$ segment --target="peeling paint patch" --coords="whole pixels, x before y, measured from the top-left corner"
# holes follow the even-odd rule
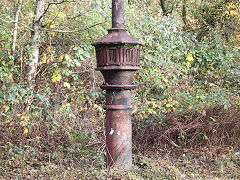
[[[114,133],[114,129],[111,128],[111,130],[109,134],[112,135]]]
[[[119,132],[118,130],[117,135],[120,135],[120,131]]]

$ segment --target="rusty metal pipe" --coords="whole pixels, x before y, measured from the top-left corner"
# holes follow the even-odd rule
[[[124,28],[124,0],[112,0],[112,28]]]
[[[140,69],[139,65],[140,55],[140,48],[141,42],[129,35],[124,28],[124,0],[112,0],[112,29],[108,30],[108,34],[91,44],[95,47],[96,52],[97,66],[96,70],[100,70],[103,75],[106,82],[100,87],[106,90],[106,103],[105,107],[106,111],[106,136],[107,158],[107,166],[116,166],[127,169],[130,169],[132,165],[132,134],[131,111],[132,108],[131,103],[131,94],[130,90],[137,86],[133,83],[133,78],[135,71]]]
[[[116,166],[127,169],[130,169],[132,165],[132,134],[131,111],[132,107],[131,102],[131,94],[130,89],[137,87],[132,84],[132,79],[135,71],[123,70],[110,70],[106,71],[102,70],[101,72],[103,75],[106,83],[100,87],[103,89],[106,89],[106,102],[105,109],[107,110],[106,121],[106,136],[107,158],[107,166]]]
[[[106,131],[107,153],[107,165],[112,167],[112,165],[127,169],[131,168],[132,164],[132,135],[131,112],[131,95],[130,90],[107,90],[106,95],[106,106],[107,110],[106,121]]]

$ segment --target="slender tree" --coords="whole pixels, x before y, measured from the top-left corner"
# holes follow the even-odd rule
[[[159,2],[163,12],[163,15],[166,16],[168,15],[168,10],[167,9],[165,0],[160,0]]]
[[[186,0],[182,0],[182,19],[184,23],[186,29],[187,21],[187,17],[186,19],[187,14],[186,5]]]
[[[15,56],[16,46],[17,37],[18,31],[18,24],[19,14],[21,10],[22,2],[22,0],[18,0],[17,4],[16,2],[16,7],[14,13],[14,28],[13,39],[12,48],[12,52],[13,56]]]
[[[37,0],[36,3],[35,16],[32,27],[33,30],[31,36],[31,51],[30,58],[28,66],[28,72],[27,77],[28,85],[28,89],[34,89],[35,85],[35,81],[37,66],[39,60],[39,56],[40,38],[40,25],[44,11],[45,0]]]

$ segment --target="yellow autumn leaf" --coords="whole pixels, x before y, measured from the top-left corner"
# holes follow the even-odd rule
[[[177,104],[177,101],[174,100],[172,103],[173,105]]]
[[[50,26],[52,23],[52,21],[48,19],[46,23],[46,27],[49,28],[50,28]]]
[[[5,109],[5,113],[6,112],[11,108],[8,106],[4,105],[3,108]]]
[[[29,121],[30,118],[27,116],[25,116],[25,121]]]
[[[214,86],[214,83],[209,83],[210,88],[211,87]]]
[[[192,62],[187,61],[187,64],[190,68],[192,64]]]
[[[136,106],[134,106],[132,113],[133,114],[135,114],[138,110]],[[101,110],[98,106],[97,104],[97,108],[100,112]],[[95,108],[95,105],[94,106]]]
[[[61,24],[64,19],[58,18],[57,17],[56,22],[59,24]]]
[[[70,88],[70,84],[68,82],[64,82],[64,87]]]
[[[55,24],[53,23],[51,23],[50,28],[51,29],[55,28]]]
[[[65,57],[65,58],[68,62],[71,58],[70,56],[66,54]]]
[[[166,104],[166,108],[167,106],[168,108],[172,106],[171,104]]]
[[[56,78],[57,81],[59,81],[63,78],[62,77],[59,73]]]
[[[226,8],[231,9],[237,9],[236,5],[232,4],[234,3],[229,3],[228,7]]]
[[[62,12],[61,11],[58,15],[59,18],[64,19],[66,15],[67,14],[65,14]]]
[[[193,57],[194,52],[193,54],[193,52],[189,52],[186,58],[186,61],[190,61],[190,62],[194,60]]]
[[[52,30],[51,34],[54,38],[55,35],[55,32],[53,31]]]
[[[63,77],[59,74],[54,74],[52,77],[52,82],[56,82],[61,80],[62,78]]]
[[[62,61],[64,57],[64,55],[61,55],[59,58],[60,61]]]
[[[42,62],[43,64],[47,62],[47,57],[46,53],[43,53]]]
[[[11,82],[14,82],[13,78],[13,74],[12,73],[8,73],[8,77]]]
[[[28,133],[28,129],[26,128],[24,128],[23,136],[24,135]]]
[[[61,68],[59,68],[52,74],[56,76],[57,75],[61,72]]]
[[[239,15],[238,11],[234,10],[230,10],[230,15],[233,16],[238,16]]]

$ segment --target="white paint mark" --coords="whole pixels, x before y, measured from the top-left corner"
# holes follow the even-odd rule
[[[111,128],[111,130],[109,134],[112,135],[114,133],[114,129]]]
[[[120,135],[120,131],[119,132],[118,130],[117,135]]]

